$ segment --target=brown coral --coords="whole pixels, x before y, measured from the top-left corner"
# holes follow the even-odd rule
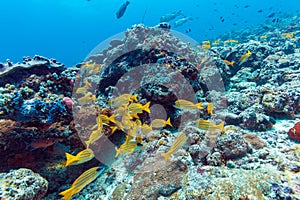
[[[289,130],[288,133],[287,133],[290,139],[295,141],[300,142],[300,122],[297,122],[294,126],[294,127]]]

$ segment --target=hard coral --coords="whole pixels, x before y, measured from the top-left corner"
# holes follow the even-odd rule
[[[300,142],[300,122],[297,122],[294,126],[294,127],[289,130],[288,133],[287,133],[290,139],[295,141]]]

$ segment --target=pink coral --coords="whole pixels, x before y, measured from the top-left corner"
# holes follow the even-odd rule
[[[68,97],[64,97],[63,100],[64,104],[70,109],[72,109],[74,103],[72,99]]]

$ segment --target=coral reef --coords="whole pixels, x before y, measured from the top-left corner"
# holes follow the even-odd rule
[[[108,168],[94,181],[84,187],[82,191],[73,195],[75,199],[161,199],[299,199],[299,147],[294,143],[299,141],[298,126],[295,121],[300,112],[299,68],[300,64],[299,49],[299,29],[293,30],[294,39],[276,30],[269,31],[267,39],[263,40],[256,34],[264,34],[260,29],[254,35],[247,30],[229,35],[241,41],[233,45],[225,42],[230,36],[222,36],[223,45],[213,45],[208,49],[198,47],[175,36],[165,23],[154,27],[148,27],[138,24],[127,30],[123,39],[112,40],[107,49],[96,52],[74,68],[68,68],[55,60],[37,56],[33,58],[24,57],[23,63],[14,64],[10,62],[2,66],[0,74],[0,154],[2,161],[0,166],[3,171],[14,168],[27,167],[39,173],[49,181],[49,192],[46,197],[47,182],[30,171],[23,169],[0,175],[1,198],[38,199],[58,199],[58,193],[69,188],[70,184],[84,171],[101,163],[108,164]],[[65,151],[72,155],[89,146],[97,158],[80,165],[66,168],[62,163]],[[131,96],[125,105],[112,107],[112,100],[124,94]],[[37,179],[31,187],[13,189],[16,185],[13,180],[27,183],[27,176],[31,181]],[[190,107],[180,109],[175,102],[183,99],[188,101]],[[135,105],[133,113],[128,120],[123,119],[124,113],[129,112],[129,105]],[[154,118],[163,121],[163,127],[151,127]],[[178,135],[183,132],[186,140],[176,143]],[[162,155],[168,151],[172,153],[166,161]],[[150,108],[148,113],[142,110],[147,103]],[[115,155],[121,148],[125,151],[124,155]],[[134,148],[125,149],[127,144],[136,144]],[[112,145],[112,150],[106,147],[107,142]],[[142,126],[148,127],[148,131],[143,132]],[[92,138],[93,132],[98,133],[97,137]],[[139,140],[141,147],[135,149]],[[134,130],[139,134],[129,135]],[[35,192],[28,191],[33,187]],[[13,177],[19,175],[21,179]],[[90,137],[92,142],[88,144]]]
[[[42,198],[46,194],[48,187],[48,181],[36,173],[28,169],[22,168],[21,168],[17,170],[12,170],[8,173],[7,174],[3,173],[0,174],[0,195],[1,199],[14,200],[37,200]]]

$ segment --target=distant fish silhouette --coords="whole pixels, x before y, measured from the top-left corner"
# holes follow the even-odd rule
[[[270,18],[274,17],[276,13],[274,12],[270,14],[266,17]]]
[[[130,3],[131,2],[127,1],[123,4],[122,4],[118,11],[116,13],[117,19],[121,18],[124,14],[127,8],[127,7]]]

